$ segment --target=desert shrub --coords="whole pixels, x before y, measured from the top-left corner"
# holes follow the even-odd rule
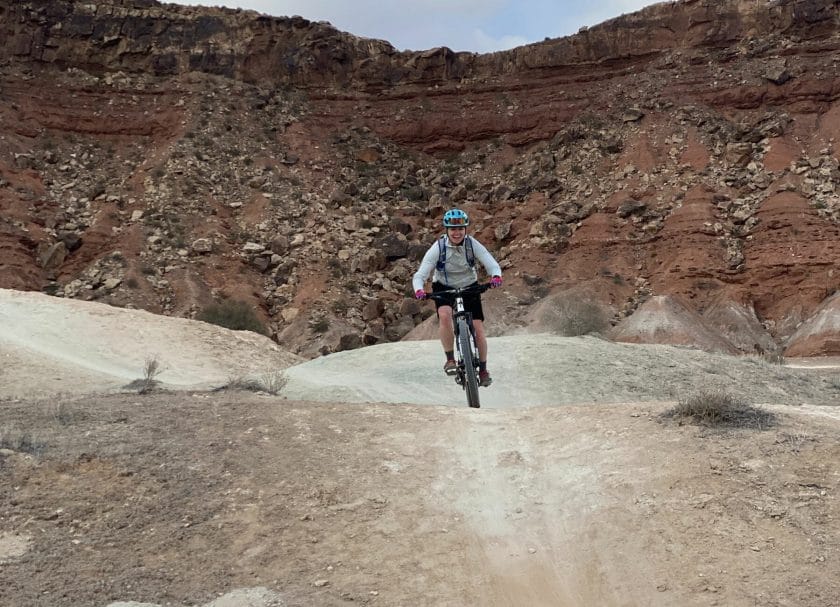
[[[578,336],[602,332],[609,328],[610,324],[607,314],[603,307],[596,303],[570,295],[558,298],[550,315],[550,321],[554,331],[564,336]]]
[[[426,195],[424,189],[420,186],[409,186],[402,189],[402,195],[408,200],[414,202],[420,201],[424,199]]]
[[[252,307],[245,302],[237,300],[226,299],[221,302],[209,305],[195,317],[199,320],[234,330],[248,330],[264,335],[269,334]]]
[[[327,265],[330,269],[330,273],[333,278],[340,278],[346,275],[347,273],[344,268],[342,263],[337,257],[332,257],[327,261]]]
[[[143,381],[146,387],[146,391],[150,391],[156,383],[156,377],[164,370],[156,357],[147,357],[144,362],[143,377]]]
[[[158,359],[153,356],[149,356],[145,359],[142,373],[142,377],[132,382],[125,386],[126,389],[136,390],[140,394],[147,394],[153,391],[158,382],[156,378],[159,374],[163,372],[163,368]]]
[[[783,352],[782,350],[766,351],[761,355],[764,360],[768,363],[772,365],[783,365],[785,361]]]
[[[682,399],[673,407],[661,414],[665,418],[690,421],[696,424],[718,427],[731,427],[764,429],[774,425],[777,417],[773,413],[747,403],[743,400],[722,390],[701,390]]]
[[[760,353],[753,353],[744,355],[744,359],[757,366],[770,369],[771,368],[779,367],[784,365],[785,359],[782,350],[771,350]]]
[[[347,313],[350,308],[349,302],[342,298],[340,298],[332,302],[330,307],[333,312],[338,315],[343,315]]]
[[[817,439],[802,432],[795,432],[791,433],[785,432],[780,433],[776,443],[786,446],[794,453],[800,453],[804,447],[806,443],[815,442]]]
[[[289,380],[287,375],[281,371],[274,370],[263,373],[259,377],[259,381],[262,387],[263,391],[270,393],[268,394],[276,395],[282,392],[287,385]]]
[[[329,328],[330,324],[329,319],[323,316],[319,316],[310,320],[309,324],[310,328],[314,333],[321,334],[325,333]]]
[[[239,390],[257,392],[265,392],[274,395],[280,394],[285,388],[288,383],[288,378],[284,371],[276,370],[271,370],[263,373],[257,377],[246,377],[235,375],[230,377],[227,384],[216,390]]]

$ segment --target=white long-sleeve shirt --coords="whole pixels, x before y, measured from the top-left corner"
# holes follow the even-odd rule
[[[466,238],[471,238],[475,260],[481,264],[489,276],[502,276],[501,267],[489,251],[476,239],[472,237],[467,236],[459,247],[451,244],[449,238],[445,235],[444,240],[446,248],[445,263],[445,268],[442,272],[436,268],[440,255],[439,244],[437,240],[426,252],[418,270],[413,277],[412,284],[415,291],[423,289],[425,283],[433,272],[433,281],[442,283],[452,288],[463,288],[477,281],[477,273],[476,268],[469,265],[466,255]]]

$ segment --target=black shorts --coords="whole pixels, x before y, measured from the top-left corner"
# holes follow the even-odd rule
[[[465,310],[471,313],[473,320],[477,320],[484,321],[483,308],[482,309],[481,297],[479,293],[464,295],[464,302]],[[454,308],[454,297],[445,297],[446,301],[435,300],[436,310],[442,306],[449,306]],[[450,289],[450,287],[438,282],[433,282],[432,287],[433,293]],[[478,284],[474,282],[472,286]]]

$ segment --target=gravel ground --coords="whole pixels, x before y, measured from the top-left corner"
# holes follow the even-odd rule
[[[374,606],[487,607],[671,606],[784,607],[834,604],[840,595],[838,471],[840,456],[840,374],[830,361],[795,361],[784,367],[753,357],[728,357],[679,347],[617,344],[593,337],[568,338],[539,334],[495,337],[490,340],[493,385],[481,391],[482,409],[467,409],[463,391],[442,373],[443,356],[436,340],[392,343],[300,362],[265,338],[93,304],[0,292],[0,591],[0,604],[21,607],[339,607],[349,603]],[[677,401],[705,390],[718,390],[774,413],[773,423],[755,427],[713,428],[661,416]],[[119,387],[140,372],[143,352],[164,353],[166,366],[159,389],[143,395]],[[279,396],[235,390],[206,391],[237,376],[259,377],[283,370],[289,382]],[[42,321],[58,313],[62,328]]]

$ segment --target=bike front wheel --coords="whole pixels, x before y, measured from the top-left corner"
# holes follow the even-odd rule
[[[467,396],[468,405],[473,408],[479,408],[480,406],[478,387],[478,380],[475,363],[473,356],[473,351],[471,335],[467,322],[463,319],[458,319],[458,344],[464,367],[464,386]]]

